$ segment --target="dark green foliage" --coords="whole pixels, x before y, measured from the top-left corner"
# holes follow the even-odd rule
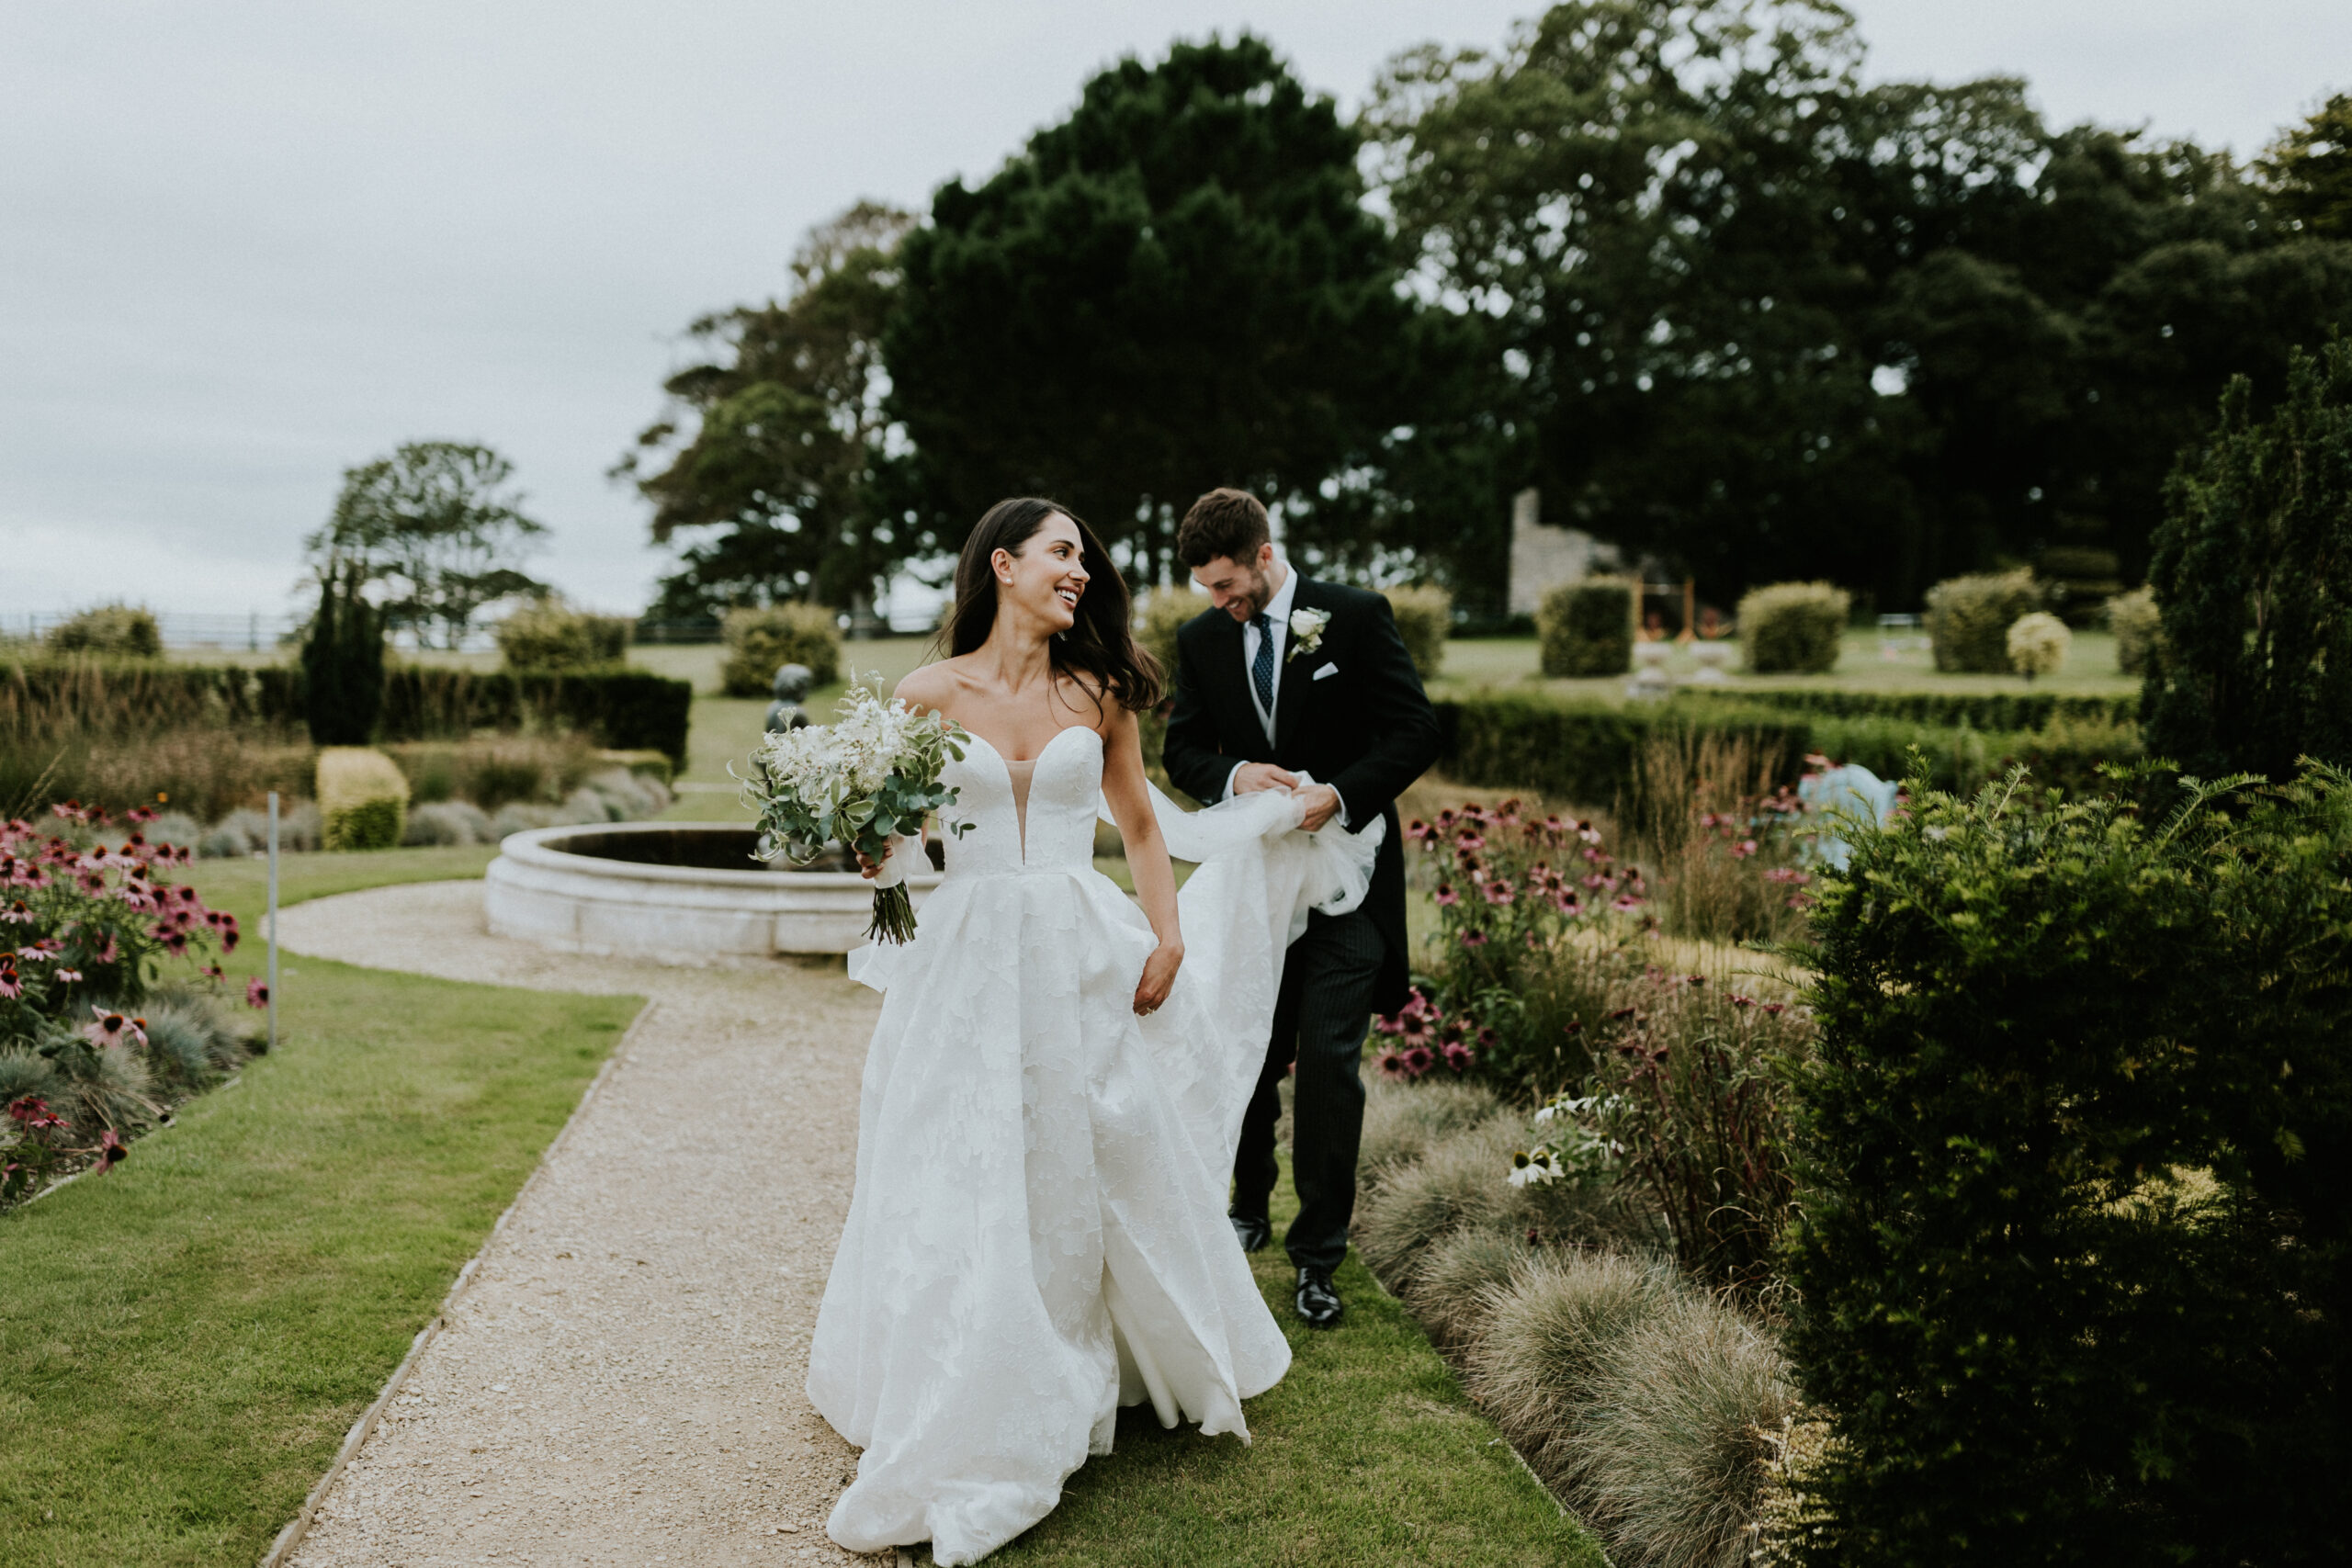
[[[2036,558],[2035,569],[2045,607],[2076,629],[2098,625],[2109,602],[2123,591],[2119,557],[2114,550],[2088,547],[2055,546],[2042,550]]]
[[[1577,0],[1551,7],[1497,51],[1415,50],[1393,63],[1368,109],[1402,240],[1446,287],[1489,303],[1496,350],[1522,365],[1498,412],[1515,439],[1500,460],[1577,513],[1577,526],[1695,573],[1702,595],[1721,604],[1751,582],[1818,576],[1871,591],[1882,606],[1911,607],[1927,584],[2059,541],[2115,552],[2126,581],[2143,570],[2171,455],[2210,424],[2213,399],[2231,374],[2250,374],[2266,398],[2283,387],[2287,350],[2352,311],[2352,246],[2284,226],[2226,154],[2092,126],[2052,130],[2015,78],[1942,84],[1872,81],[1849,13],[1815,0]]]
[[[1817,1483],[1840,1523],[1818,1561],[1870,1564],[2335,1562],[2352,1550],[2339,1486],[2351,1454],[2342,1381],[2352,1280],[2352,782],[2323,769],[2288,788],[2225,797],[2193,788],[2179,816],[2152,828],[2115,798],[2027,810],[2008,786],[1961,800],[1914,785],[1911,811],[1857,842],[1850,874],[1815,884],[1816,1054],[1797,1077],[1798,1221],[1786,1248],[1792,1346],[1808,1397],[1834,1412],[1840,1444]]]
[[[301,652],[304,715],[312,743],[323,746],[364,746],[373,739],[385,695],[383,614],[363,597],[365,572],[356,568],[331,568],[322,578],[318,607]]]
[[[1826,582],[1775,584],[1751,591],[1740,599],[1736,617],[1747,669],[1758,673],[1825,673],[1836,667],[1850,605],[1850,594]]]
[[[1633,598],[1631,586],[1617,580],[1593,580],[1562,585],[1546,594],[1536,615],[1542,672],[1547,675],[1572,677],[1623,674],[1630,669],[1633,637]]]
[[[914,217],[888,206],[863,202],[810,232],[792,259],[788,296],[704,317],[688,333],[710,359],[673,375],[665,384],[673,412],[644,432],[618,468],[653,504],[652,537],[669,543],[679,530],[712,530],[684,551],[681,570],[663,581],[652,615],[663,620],[715,620],[729,607],[807,598],[845,607],[872,593],[897,563],[934,547],[930,535],[887,515],[874,490],[885,426],[880,402],[880,333],[898,298],[898,246]]]
[[[1981,730],[2039,730],[2058,720],[2092,724],[2127,724],[2136,720],[2140,700],[2135,696],[2081,696],[2038,693],[1904,693],[1804,689],[1782,691],[1741,691],[1739,705],[1852,718],[1883,718],[1938,728],[1969,726]]]
[[[2338,240],[2352,240],[2352,94],[2333,95],[2301,125],[2290,127],[2258,165],[2267,181],[2275,206],[2289,221],[2310,234]]]
[[[915,525],[958,540],[986,506],[1009,494],[1049,494],[1070,504],[1113,544],[1133,551],[1129,577],[1149,583],[1170,576],[1174,524],[1194,497],[1216,484],[1244,485],[1283,512],[1285,534],[1304,565],[1432,544],[1447,562],[1465,531],[1498,547],[1504,505],[1483,494],[1459,506],[1415,506],[1390,492],[1399,474],[1479,442],[1487,404],[1452,396],[1458,320],[1403,298],[1390,237],[1363,202],[1359,135],[1327,97],[1310,96],[1262,40],[1246,34],[1230,42],[1178,43],[1156,64],[1126,58],[1087,83],[1076,108],[977,187],[951,180],[899,250],[906,282],[884,339],[895,411],[916,449],[901,479]]]
[[[2249,383],[2235,380],[2222,399],[2221,428],[2204,450],[2186,456],[2172,482],[2170,513],[2157,540],[2150,581],[2162,614],[2162,640],[2143,690],[2143,719],[2152,750],[2205,776],[2242,770],[2284,779],[2303,755],[2352,765],[2352,344],[2337,339],[2318,355],[2294,356],[2287,398],[2267,419],[2257,417]]]
[[[606,749],[660,750],[683,767],[692,698],[692,683],[637,670],[566,672],[471,671],[441,667],[401,666],[386,677],[382,731],[385,740],[462,738],[479,729],[579,731]]]

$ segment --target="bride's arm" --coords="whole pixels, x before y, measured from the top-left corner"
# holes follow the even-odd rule
[[[1154,811],[1140,751],[1138,727],[1134,712],[1122,708],[1115,709],[1105,740],[1103,795],[1122,836],[1136,896],[1159,943],[1144,968],[1133,1003],[1138,1014],[1149,1014],[1165,1001],[1183,956],[1175,882],[1170,857]]]

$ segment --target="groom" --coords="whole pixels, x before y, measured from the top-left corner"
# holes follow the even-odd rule
[[[1314,1327],[1333,1326],[1343,1312],[1331,1275],[1346,1255],[1364,1100],[1359,1060],[1370,1014],[1394,1011],[1408,998],[1403,858],[1394,798],[1436,759],[1439,727],[1383,596],[1302,577],[1274,555],[1265,507],[1247,491],[1222,488],[1199,498],[1181,523],[1176,552],[1215,606],[1179,629],[1175,697],[1162,755],[1170,781],[1204,804],[1255,791],[1300,785],[1297,772],[1311,774],[1304,827],[1360,829],[1376,817],[1387,823],[1367,896],[1360,908],[1338,918],[1317,913],[1287,952],[1266,1062],[1244,1121],[1235,1166],[1232,1221],[1245,1250],[1257,1251],[1270,1241],[1269,1202],[1276,1182],[1275,1135],[1281,1080],[1295,1063],[1293,1175],[1301,1210],[1284,1239],[1297,1275],[1297,1313]]]

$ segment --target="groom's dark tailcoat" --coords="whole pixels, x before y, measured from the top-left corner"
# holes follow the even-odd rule
[[[1329,615],[1317,648],[1303,652],[1286,630],[1271,742],[1251,700],[1242,624],[1214,609],[1179,629],[1175,698],[1162,756],[1170,782],[1203,803],[1218,801],[1238,761],[1270,762],[1335,786],[1358,829],[1376,815],[1387,825],[1362,908],[1338,919],[1317,914],[1287,955],[1265,1071],[1247,1113],[1235,1170],[1235,1212],[1262,1216],[1275,1180],[1273,1141],[1281,1079],[1296,1060],[1293,1171],[1302,1207],[1286,1240],[1294,1262],[1334,1269],[1345,1257],[1363,1103],[1359,1055],[1370,1013],[1395,1011],[1408,998],[1408,963],[1402,843],[1394,799],[1435,761],[1440,743],[1439,726],[1384,597],[1301,576],[1291,607]]]

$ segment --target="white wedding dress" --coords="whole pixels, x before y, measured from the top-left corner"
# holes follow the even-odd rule
[[[944,773],[969,833],[946,836],[946,877],[923,906],[913,942],[852,953],[852,974],[887,995],[865,1069],[854,1193],[810,1348],[808,1395],[863,1458],[827,1524],[833,1541],[862,1553],[928,1540],[940,1564],[973,1563],[1046,1517],[1087,1456],[1110,1451],[1117,1406],[1149,1400],[1160,1423],[1249,1438],[1241,1403],[1280,1381],[1291,1357],[1226,1218],[1227,1182],[1242,1111],[1260,1073],[1283,951],[1313,906],[1339,912],[1362,901],[1379,833],[1295,832],[1301,807],[1273,791],[1188,815],[1154,793],[1173,855],[1202,863],[1179,897],[1187,957],[1167,1003],[1148,1019],[1132,1012],[1133,992],[1156,940],[1138,907],[1091,865],[1103,760],[1100,737],[1077,727],[1059,732],[1032,763],[1009,763],[979,739]]]

